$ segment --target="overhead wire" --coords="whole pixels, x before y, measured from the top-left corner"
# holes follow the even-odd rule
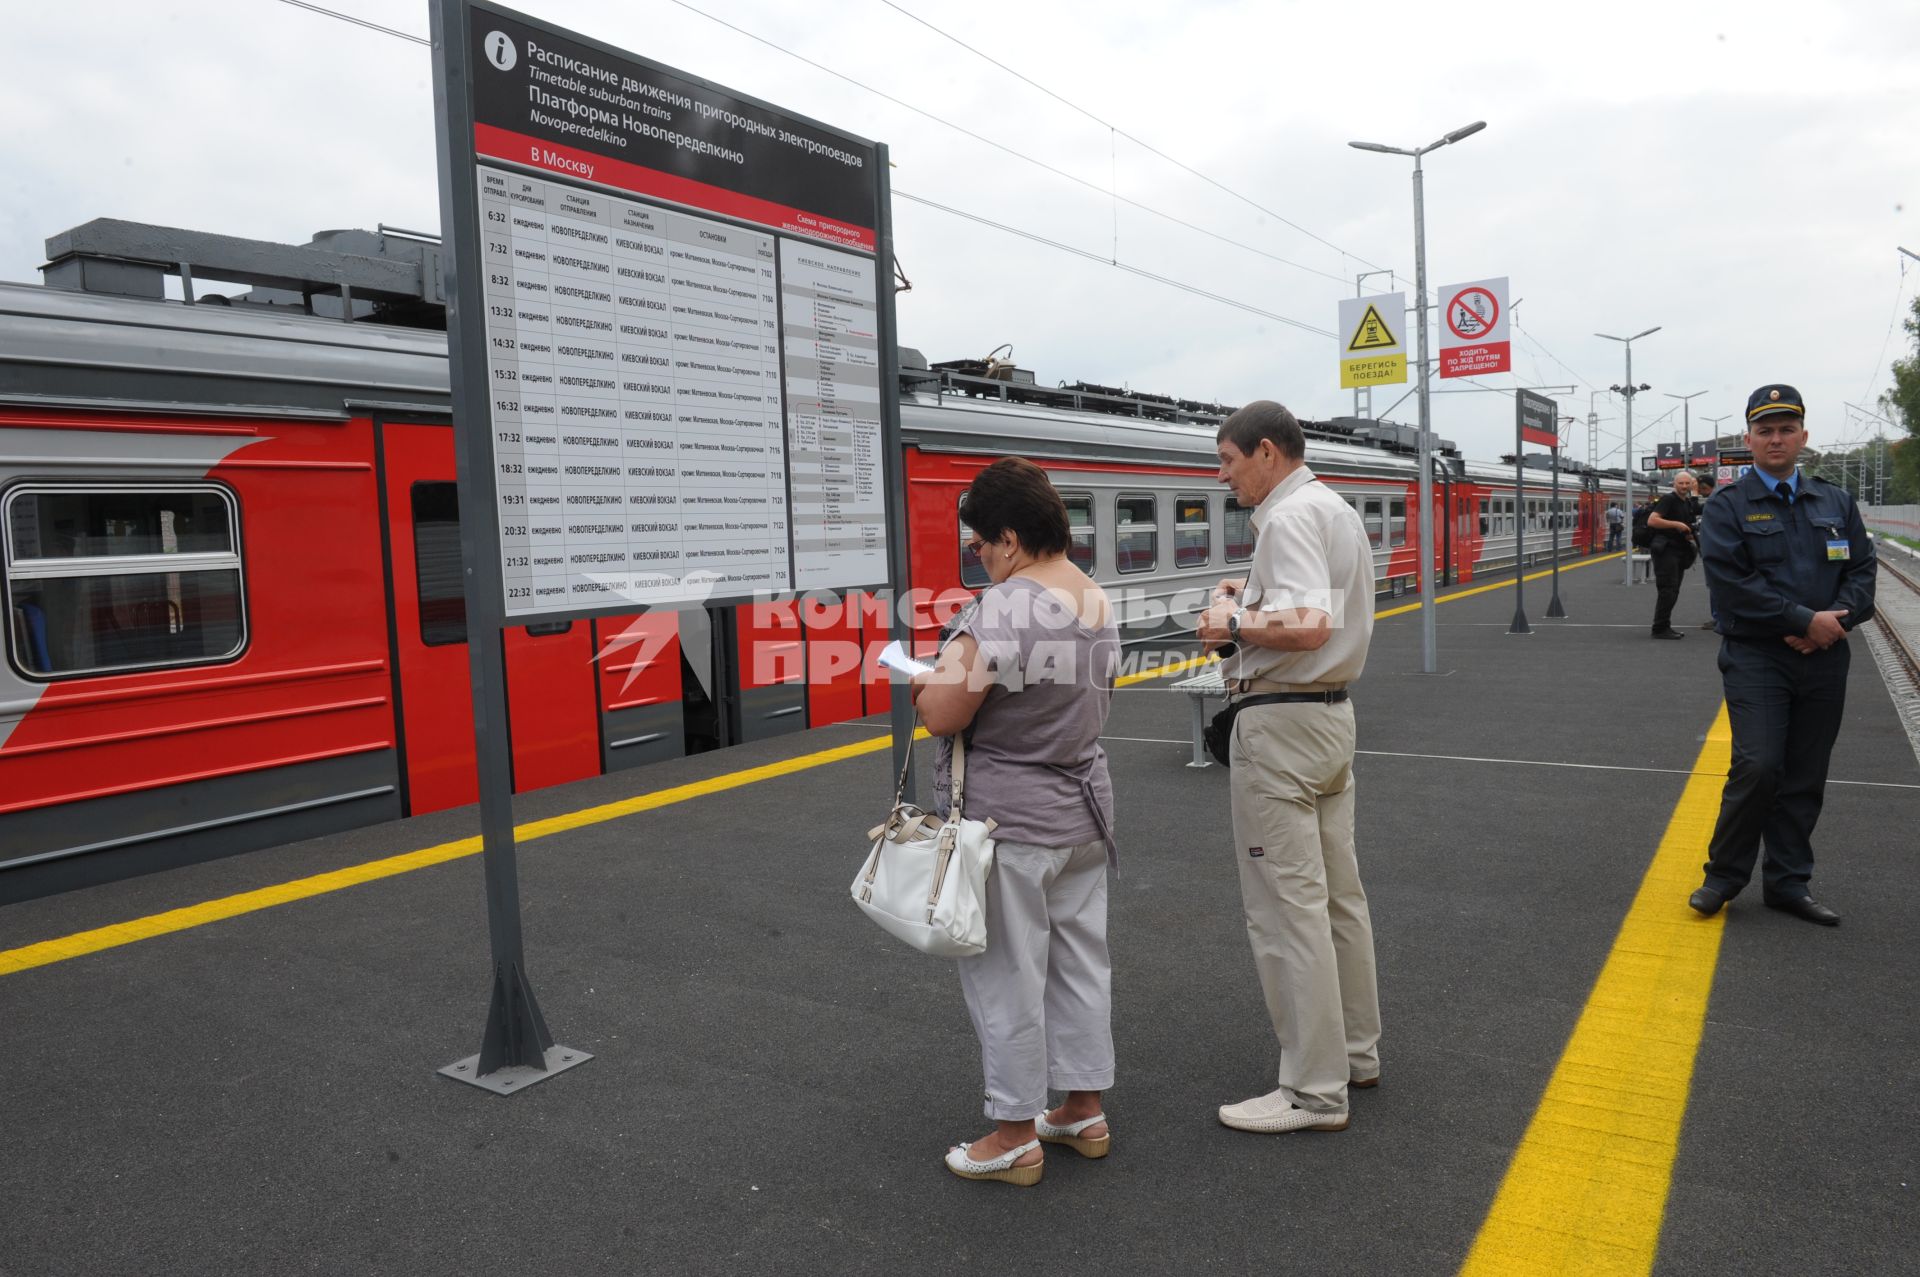
[[[1082,115],[1146,151],[1262,213],[1348,258],[1378,270],[1388,269],[1336,244],[1160,149],[979,49],[892,0],[880,0],[883,4]]]
[[[1103,255],[1078,248],[1033,232],[895,189],[895,195],[1053,248],[1097,261],[1130,274],[1321,336],[1336,337],[1332,331],[1213,292],[1195,285],[1118,260],[1117,255]],[[1239,242],[1122,197],[1122,201],[1252,253],[1344,283],[1346,278],[1317,270]],[[281,0],[287,4],[385,34],[431,46],[431,41],[300,0]],[[1047,165],[943,120],[938,121],[1005,151],[1098,191],[1098,186]],[[777,49],[771,42],[677,0],[672,2]],[[794,53],[797,58],[891,101],[899,100]],[[933,119],[939,118],[905,103],[898,103]]]
[[[1868,402],[1874,386],[1878,383],[1880,371],[1885,362],[1886,354],[1901,316],[1906,288],[1907,267],[1905,258],[1898,258],[1900,275],[1896,288],[1893,310],[1874,369],[1868,380],[1867,386],[1860,397],[1862,402]]]
[[[870,85],[745,28],[699,8],[685,0],[669,0],[677,6],[937,124],[1105,197],[1231,246],[1292,268],[1346,285],[1348,277],[1323,270],[1244,243],[1140,201],[1121,195],[1092,181],[1023,152]]]
[[[305,0],[281,0],[291,6],[340,20],[401,39],[431,47],[431,39],[378,24],[356,16],[323,7]]]
[[[892,193],[895,197],[928,207],[1051,247],[1095,262],[1311,333],[1330,338],[1338,337],[1335,332],[1210,291],[1180,280],[1158,274],[1128,263],[1002,222],[894,188]]]

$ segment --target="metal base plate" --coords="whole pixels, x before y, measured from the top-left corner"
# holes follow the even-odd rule
[[[545,1051],[545,1070],[527,1066],[508,1066],[484,1075],[476,1075],[480,1057],[478,1053],[437,1070],[438,1074],[502,1095],[511,1095],[594,1058],[590,1053],[556,1044]]]

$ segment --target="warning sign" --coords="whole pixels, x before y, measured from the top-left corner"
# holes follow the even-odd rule
[[[1508,280],[1504,277],[1442,287],[1440,293],[1443,320],[1438,365],[1441,378],[1472,376],[1511,371],[1511,354],[1507,310]]]
[[[1340,300],[1339,307],[1341,386],[1347,388],[1403,383],[1407,380],[1403,317],[1406,312],[1406,298],[1404,292]]]
[[[1400,345],[1400,339],[1393,334],[1375,305],[1369,304],[1347,347],[1350,352],[1376,350],[1382,348],[1394,348]]]

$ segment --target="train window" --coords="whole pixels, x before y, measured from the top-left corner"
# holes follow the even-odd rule
[[[1382,545],[1384,530],[1384,499],[1379,497],[1365,497],[1363,503],[1363,519],[1370,544],[1377,549]]]
[[[50,486],[17,487],[6,496],[4,523],[9,656],[23,675],[41,679],[225,661],[238,656],[246,645],[245,601],[236,504],[231,492],[217,486],[163,487],[144,485],[87,488]]]
[[[1070,534],[1069,559],[1078,568],[1090,576],[1095,573],[1096,553],[1096,531],[1093,514],[1093,499],[1090,494],[1062,492],[1061,496],[1067,510]]]
[[[1175,548],[1176,568],[1204,566],[1210,559],[1211,524],[1208,499],[1203,495],[1183,495],[1175,497]]]
[[[417,593],[422,643],[430,647],[467,642],[466,614],[463,584],[457,489],[452,481],[416,482],[411,491]]]
[[[1229,495],[1224,501],[1224,557],[1227,562],[1243,562],[1251,559],[1255,542],[1255,534],[1251,521],[1252,508],[1244,506]]]
[[[1489,536],[1491,528],[1491,521],[1489,501],[1487,497],[1480,497],[1478,504],[1478,518],[1479,532],[1482,537]]]
[[[965,492],[959,497],[959,507],[957,511],[961,581],[963,586],[970,589],[980,589],[990,584],[990,577],[979,557],[968,545],[975,533],[964,521],[964,510]]]
[[[1404,546],[1407,542],[1406,511],[1406,503],[1404,499],[1392,499],[1388,505],[1389,531],[1389,545],[1395,547]]]
[[[1115,500],[1116,546],[1116,567],[1120,573],[1139,573],[1153,570],[1157,563],[1156,498],[1147,494],[1121,494]]]

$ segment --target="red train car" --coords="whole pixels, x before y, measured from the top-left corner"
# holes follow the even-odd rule
[[[180,256],[136,262],[85,252],[86,227],[50,242],[52,287],[0,284],[0,588],[6,593],[5,660],[0,663],[0,902],[474,801],[476,781],[445,338],[430,300],[438,268],[431,242],[351,232],[295,248],[180,234],[201,259],[232,255],[255,291],[236,304],[164,301],[160,281]],[[1031,456],[1052,472],[1074,518],[1074,556],[1114,591],[1129,642],[1178,639],[1205,589],[1251,554],[1248,516],[1213,479],[1213,415],[1135,396],[1049,391],[934,369],[904,351],[902,407],[912,587],[929,593],[915,624],[929,643],[942,614],[985,580],[965,551],[958,496],[977,468],[1007,453]],[[526,790],[886,709],[888,684],[871,659],[890,628],[883,602],[859,595],[515,627],[504,644],[515,790]],[[1413,456],[1396,440],[1316,427],[1309,460],[1366,520],[1384,593],[1409,589],[1418,555]],[[1512,501],[1482,468],[1443,456],[1437,470],[1438,566],[1457,580],[1512,554]],[[1598,525],[1594,480],[1563,478],[1575,552]]]

